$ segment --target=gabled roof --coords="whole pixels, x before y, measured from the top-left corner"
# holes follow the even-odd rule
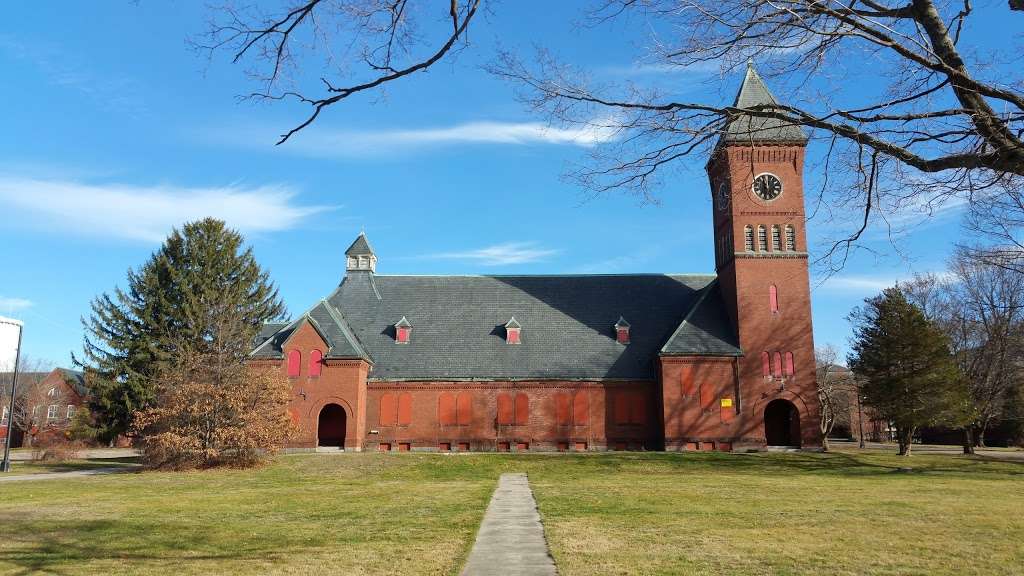
[[[696,303],[660,351],[661,355],[684,356],[738,356],[742,355],[722,298],[720,287],[716,280],[703,289]]]
[[[713,353],[736,350],[735,339],[715,344],[714,337],[731,338],[730,325],[715,327],[706,324],[714,320],[729,323],[723,308],[716,316],[711,309],[720,299],[708,299],[706,288],[714,283],[715,276],[644,274],[616,275],[510,276],[399,276],[355,274],[347,276],[334,294],[309,312],[330,340],[334,355],[341,341],[374,362],[371,379],[389,380],[496,379],[655,379],[658,355],[685,318],[694,318],[693,309],[703,294],[706,311],[701,311],[700,324],[706,334],[700,339],[680,336],[675,346],[691,343]],[[281,357],[280,345],[294,329],[295,322],[280,329],[253,353],[254,357]],[[417,328],[418,337],[406,346],[394,346],[393,332],[394,319],[404,317]],[[505,341],[506,327],[513,315],[518,323],[530,326],[530,338],[511,348]],[[630,345],[618,344],[613,327],[617,319],[630,318]],[[322,318],[324,311],[342,321],[332,324]],[[333,334],[334,326],[351,337]]]
[[[727,125],[722,140],[727,143],[774,142],[805,142],[807,138],[800,126],[788,123],[780,119],[752,117],[744,115],[734,119]],[[736,108],[752,108],[756,106],[777,106],[778,102],[771,93],[751,62],[748,62],[747,70],[742,84],[737,94],[734,104]]]
[[[345,252],[346,256],[374,254],[374,252],[367,239],[365,233],[361,232],[356,239]]]
[[[85,377],[84,372],[80,371],[63,368],[57,368],[61,373],[65,380],[73,386],[77,394],[83,398],[88,395],[88,389],[85,384]]]
[[[505,324],[505,328],[510,329],[521,329],[521,324],[516,320],[514,316]]]
[[[326,300],[322,300],[312,308],[293,322],[284,325],[278,324],[267,324],[261,332],[260,340],[256,348],[250,355],[254,358],[281,358],[284,346],[303,321],[308,321],[324,341],[328,348],[324,358],[355,358],[373,361],[353,333],[342,314]],[[277,327],[277,329],[268,335],[263,335]]]

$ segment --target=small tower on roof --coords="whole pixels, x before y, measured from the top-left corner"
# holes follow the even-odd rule
[[[807,138],[800,126],[775,118],[756,117],[744,115],[734,119],[727,125],[720,144],[781,143],[805,143]],[[754,66],[752,60],[748,60],[746,73],[733,105],[735,108],[748,109],[759,107],[758,111],[770,110],[779,105]]]
[[[361,232],[356,239],[346,251],[346,271],[351,272],[356,271],[375,272],[377,258],[366,237],[365,232]]]

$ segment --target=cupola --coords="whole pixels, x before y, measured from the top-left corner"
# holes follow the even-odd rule
[[[357,238],[345,252],[346,258],[346,272],[358,271],[369,272],[375,272],[377,258],[366,237],[365,233],[361,232]]]
[[[630,325],[624,318],[620,316],[619,320],[614,324],[614,328],[617,342],[621,344],[629,344],[630,340]]]
[[[520,341],[521,324],[513,317],[505,324],[506,334],[506,340],[507,344],[520,344],[521,340]]]
[[[403,316],[400,321],[394,325],[395,331],[395,341],[399,344],[408,344],[411,334],[412,327],[408,320]]]

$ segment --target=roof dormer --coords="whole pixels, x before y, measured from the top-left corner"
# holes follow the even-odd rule
[[[520,344],[521,340],[521,324],[513,317],[505,324],[506,336],[506,340],[507,344]]]
[[[361,232],[357,238],[345,252],[346,258],[346,271],[351,272],[356,271],[375,272],[377,259],[373,250],[368,241],[364,232]]]
[[[619,320],[614,324],[614,328],[617,342],[621,344],[629,344],[630,340],[630,325],[624,318],[620,316]]]
[[[408,344],[410,339],[412,327],[408,320],[403,316],[400,321],[394,325],[395,331],[395,342],[399,344]]]

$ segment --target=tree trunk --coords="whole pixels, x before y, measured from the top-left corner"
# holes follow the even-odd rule
[[[914,427],[902,428],[897,427],[897,436],[899,447],[899,456],[911,456],[911,442],[914,430]]]
[[[829,448],[828,437],[827,435],[823,435],[822,438],[822,449],[824,452],[828,452]]]
[[[963,432],[963,454],[975,454],[974,445],[973,431],[970,425],[964,427]]]

